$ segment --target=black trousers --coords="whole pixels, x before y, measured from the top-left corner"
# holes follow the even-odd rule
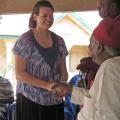
[[[17,94],[16,107],[16,114],[17,120],[64,120],[64,105],[63,103],[56,105],[48,106],[40,105],[34,102],[33,102],[22,95],[21,94]]]

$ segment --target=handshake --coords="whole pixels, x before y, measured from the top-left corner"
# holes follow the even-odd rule
[[[48,89],[51,93],[55,95],[58,100],[64,99],[62,98],[64,97],[68,94],[71,94],[72,90],[72,86],[69,85],[65,83],[53,83],[49,86],[51,87]]]

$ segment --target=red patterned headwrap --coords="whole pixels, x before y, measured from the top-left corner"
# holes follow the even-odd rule
[[[120,48],[120,20],[118,19],[106,18],[108,19],[103,19],[99,24],[94,30],[92,35],[94,36],[96,40],[97,40],[101,43],[109,47],[116,48]]]

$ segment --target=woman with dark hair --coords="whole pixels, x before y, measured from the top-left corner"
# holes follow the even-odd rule
[[[64,120],[64,105],[63,100],[58,100],[53,93],[52,86],[56,83],[65,80],[65,82],[68,78],[68,75],[66,67],[66,61],[65,59],[68,53],[64,40],[59,36],[49,30],[53,23],[54,18],[53,17],[54,8],[50,2],[45,0],[41,0],[43,1],[39,1],[34,5],[32,13],[30,18],[29,25],[30,30],[20,36],[15,45],[13,49],[13,51],[15,55],[15,70],[17,82],[17,97],[16,104],[17,120],[50,120],[48,119],[55,120]]]

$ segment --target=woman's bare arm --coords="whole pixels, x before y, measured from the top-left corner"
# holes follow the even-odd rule
[[[27,61],[25,59],[18,55],[15,55],[15,69],[16,79],[21,81],[27,84],[37,87],[46,89],[50,91],[52,91],[51,88],[53,84],[54,83],[50,83],[39,79],[33,76],[28,73],[27,73],[25,69],[26,69],[26,63]]]

